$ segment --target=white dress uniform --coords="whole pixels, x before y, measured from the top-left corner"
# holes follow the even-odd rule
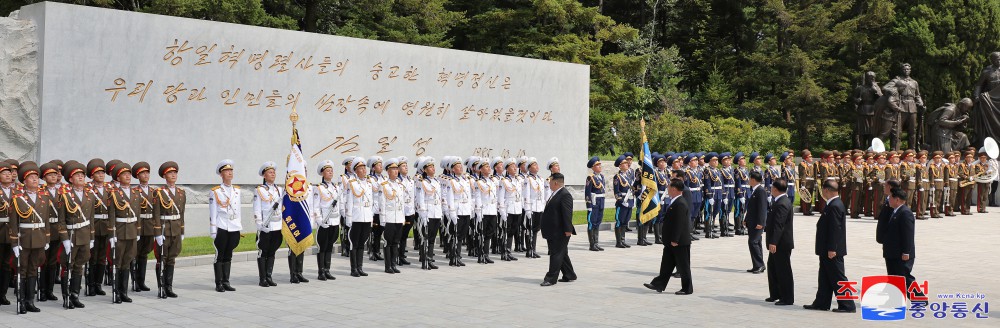
[[[254,220],[257,226],[257,230],[263,232],[280,231],[282,226],[281,219],[281,211],[280,204],[282,200],[284,192],[283,188],[279,187],[274,184],[265,184],[256,187],[253,199],[253,206]]]
[[[511,250],[512,244],[522,223],[523,217],[523,205],[522,192],[523,186],[516,175],[507,175],[502,178],[498,186],[498,207],[502,224],[506,226],[506,241],[500,241],[505,244],[501,247],[502,255],[501,259],[507,261],[516,259],[510,254]],[[518,239],[519,245],[522,239]]]
[[[336,279],[330,272],[332,258],[333,246],[338,237],[342,212],[341,208],[344,207],[343,193],[338,185],[329,181],[325,181],[312,187],[312,195],[310,203],[314,222],[313,226],[317,228],[317,245],[320,249],[317,253],[318,280],[322,281]],[[333,167],[333,162],[325,161],[319,165],[319,175],[321,176],[324,169]]]
[[[415,207],[418,217],[416,225],[418,234],[421,240],[421,247],[419,248],[420,258],[423,269],[433,269],[437,267],[432,263],[434,254],[434,244],[439,226],[443,216],[441,184],[437,178],[423,176],[415,182]],[[418,163],[417,167],[422,170],[426,167],[433,164],[433,159],[428,157],[423,157]]]
[[[346,172],[340,176],[338,187],[340,194],[341,203],[339,207],[341,226],[341,234],[340,238],[341,244],[341,256],[348,257],[349,243],[349,226],[346,220],[346,202],[349,198],[347,192],[349,188],[349,181],[355,175],[349,172]],[[350,166],[351,162],[355,158],[352,156],[345,159],[345,165]]]
[[[235,291],[230,285],[229,281],[233,251],[239,243],[242,227],[241,204],[241,192],[239,186],[222,184],[213,188],[209,193],[210,232],[216,252],[215,261],[213,265],[215,276],[216,292]],[[216,170],[220,175],[224,170],[233,170],[233,162],[227,159],[218,164]]]
[[[354,177],[348,180],[348,187],[345,191],[346,195],[345,200],[346,205],[345,214],[346,219],[350,228],[350,239],[352,276],[366,276],[362,269],[363,263],[364,244],[368,241],[374,214],[375,203],[374,194],[370,181],[366,176],[365,180]],[[359,158],[352,163],[352,167],[356,167],[364,165],[364,161]]]

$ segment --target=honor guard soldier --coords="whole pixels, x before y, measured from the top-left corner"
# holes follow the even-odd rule
[[[479,242],[477,246],[478,250],[478,263],[490,264],[495,262],[489,256],[491,249],[491,242],[495,239],[499,210],[498,186],[492,178],[492,164],[489,158],[480,158],[478,170],[479,174],[478,179],[474,182],[478,197],[476,202],[477,210],[476,216],[480,218],[481,233]],[[555,163],[551,160],[548,166],[551,171],[554,167],[557,172],[560,166],[554,157]]]
[[[765,156],[765,160],[768,164],[764,175],[764,186],[765,190],[770,190],[772,183],[776,180],[781,177],[781,168],[778,163],[778,158],[770,153]]]
[[[61,262],[68,274],[64,276],[64,295],[68,295],[68,300],[64,300],[64,307],[69,309],[86,307],[79,299],[84,271],[84,266],[90,259],[90,250],[94,242],[94,227],[91,220],[93,216],[96,199],[89,189],[86,182],[86,166],[76,161],[68,161],[63,167],[62,173],[68,184],[60,193],[59,210],[60,221],[65,227],[66,233],[60,236],[65,254]],[[69,279],[68,285],[65,279]]]
[[[959,189],[957,205],[959,208],[962,215],[971,215],[970,203],[972,200],[970,199],[972,190],[975,186],[974,173],[975,170],[974,157],[975,152],[971,150],[966,150],[963,155],[964,161],[961,162],[959,168]]]
[[[387,179],[379,184],[379,196],[376,201],[381,213],[380,217],[382,225],[384,228],[384,236],[386,244],[383,250],[385,255],[384,260],[385,268],[384,272],[392,274],[400,272],[396,266],[398,256],[397,252],[399,247],[399,234],[405,221],[404,214],[405,194],[403,185],[400,181],[399,170],[400,162],[395,158],[390,158],[385,163],[385,169],[388,174]]]
[[[628,169],[626,174],[629,178],[632,183],[632,194],[635,198],[639,194],[638,187],[641,187],[641,184],[637,186],[636,183],[636,171],[631,169],[634,156],[631,152],[625,152],[624,154]],[[628,224],[629,219],[626,219],[624,227],[626,232],[631,232],[633,231]],[[638,215],[638,211],[633,210],[631,214],[636,214],[636,221],[638,222],[639,218]],[[635,204],[638,204],[638,200],[634,198],[633,209]],[[624,239],[624,233],[623,235],[623,241]]]
[[[930,178],[929,177],[928,163],[927,159],[928,155],[927,151],[922,150],[917,153],[917,164],[916,162],[917,173],[919,177],[919,185],[917,202],[916,207],[919,213],[917,219],[926,220],[928,205],[933,192]]]
[[[354,174],[351,166],[355,157],[353,156],[348,156],[341,162],[344,167],[344,172],[340,177],[340,189],[344,194],[342,195],[342,199],[347,200],[347,193],[348,182]],[[346,221],[346,217],[342,216],[341,219],[341,234],[340,238],[341,242],[341,257],[349,257],[349,227]],[[342,208],[346,208],[343,205]]]
[[[263,178],[262,184],[256,187],[253,194],[253,218],[257,228],[256,245],[258,249],[256,261],[257,262],[259,279],[258,285],[264,287],[277,286],[272,277],[276,253],[283,240],[282,232],[281,211],[280,205],[283,199],[284,187],[280,187],[275,184],[276,174],[276,163],[269,161],[262,164],[258,171],[259,176]],[[292,283],[298,283],[299,265],[298,258],[289,256],[290,279]]]
[[[615,232],[617,248],[629,248],[630,246],[625,241],[625,228],[628,224],[631,212],[634,205],[634,198],[632,186],[633,182],[630,177],[628,161],[624,155],[620,155],[613,164],[619,168],[619,172],[615,176],[613,185],[616,199]]]
[[[720,173],[722,180],[723,187],[722,210],[719,217],[719,224],[722,237],[734,237],[732,230],[735,226],[729,222],[729,216],[732,211],[736,195],[736,187],[735,176],[731,164],[732,158],[730,153],[727,152],[722,154]]]
[[[872,189],[872,203],[868,206],[872,209],[874,218],[879,217],[879,211],[886,199],[886,195],[883,195],[884,191],[884,185],[887,180],[887,174],[886,172],[887,166],[885,158],[886,153],[881,153],[875,154],[876,164],[871,167],[868,178]]]
[[[518,259],[512,256],[512,244],[516,238],[516,234],[523,219],[523,209],[522,186],[519,182],[517,176],[517,159],[511,158],[504,162],[504,167],[506,170],[506,174],[500,182],[499,189],[499,206],[501,222],[506,224],[506,240],[501,248],[502,253],[501,260],[506,261],[515,261]]]
[[[691,221],[697,223],[701,222],[700,218],[701,218],[700,212],[705,207],[701,204],[705,201],[703,190],[702,181],[703,174],[702,171],[698,166],[698,157],[694,154],[690,154],[684,159],[683,164],[687,165],[684,182],[688,191],[691,195]],[[695,227],[692,232],[694,235],[700,233]]]
[[[9,305],[10,301],[6,297],[14,270],[12,262],[7,260],[12,258],[12,247],[15,245],[11,243],[9,236],[9,230],[16,230],[15,223],[9,215],[9,211],[12,206],[12,200],[15,195],[17,187],[15,183],[17,173],[12,164],[13,160],[7,160],[0,162],[0,305]]]
[[[506,173],[503,157],[496,156],[491,159],[490,163],[493,173],[490,178],[497,189],[498,204],[497,227],[495,237],[493,242],[491,245],[493,254],[503,254],[502,250],[505,244],[506,238],[506,223],[500,215],[501,207],[504,205],[503,200],[500,196],[500,189],[503,187],[502,182]]]
[[[903,187],[907,193],[906,205],[910,207],[917,219],[922,219],[922,213],[920,212],[920,208],[917,204],[917,200],[920,195],[918,192],[920,178],[917,171],[915,158],[915,154],[913,150],[905,150],[902,159],[899,164],[899,171],[900,178],[903,183]]]
[[[89,189],[96,199],[93,220],[95,232],[95,246],[91,249],[89,281],[87,283],[88,289],[85,296],[106,295],[102,287],[108,264],[109,240],[114,225],[109,220],[111,186],[106,181],[105,162],[100,159],[93,159],[87,163],[87,174],[91,180]]]
[[[874,154],[874,153],[868,150],[865,154],[864,174],[865,178],[863,188],[864,192],[861,204],[862,214],[869,217],[873,216],[873,211],[872,207],[874,196],[873,192],[876,187],[881,187],[872,184],[871,176],[871,172],[876,164]]]
[[[239,186],[233,185],[233,160],[226,159],[217,164],[216,171],[222,181],[220,185],[212,188],[209,194],[210,230],[210,235],[213,240],[216,251],[215,260],[213,264],[215,285],[217,292],[235,291],[229,281],[233,251],[239,243],[242,226],[241,203],[241,192]]]
[[[863,153],[857,152],[852,154],[853,164],[847,167],[848,179],[844,182],[848,184],[851,192],[844,194],[849,196],[851,218],[861,218],[862,206],[860,205],[863,201],[864,188],[865,186],[864,182],[866,178],[865,173]]]
[[[151,166],[146,162],[138,162],[132,168],[132,176],[140,181],[136,186],[132,188],[132,192],[138,194],[140,199],[138,208],[136,210],[138,212],[141,236],[137,239],[136,256],[136,260],[133,272],[134,285],[133,292],[150,291],[150,288],[146,285],[145,280],[147,270],[148,256],[152,251],[158,239],[162,238],[162,222],[153,218],[154,207],[155,189],[148,184],[151,172]]]
[[[944,207],[945,216],[956,216],[954,213],[954,209],[958,204],[959,177],[960,163],[960,159],[961,157],[959,151],[952,151],[947,153],[948,157],[948,161],[945,165],[946,186],[945,190]]]
[[[323,281],[336,279],[330,272],[333,250],[333,246],[338,239],[343,203],[343,193],[339,186],[334,182],[334,163],[328,159],[318,164],[317,175],[321,177],[321,183],[314,185],[310,206],[313,211],[312,216],[315,222],[313,226],[317,228],[317,244],[319,249],[316,255],[318,272],[317,279]]]
[[[705,234],[706,238],[714,239],[719,237],[719,234],[715,232],[715,221],[718,217],[721,223],[721,215],[724,196],[722,175],[719,167],[719,155],[713,152],[708,154],[708,165],[705,170],[704,180],[706,192],[705,197],[708,201],[708,206],[706,207]]]
[[[749,171],[746,165],[746,159],[741,151],[734,156],[734,160],[737,162],[737,166],[734,171],[737,189],[735,205],[734,224],[737,235],[743,235],[747,234],[747,230],[743,225],[746,212],[746,201],[750,194],[749,175]]]
[[[417,218],[415,204],[415,180],[409,176],[409,165],[408,158],[404,156],[397,157],[399,168],[399,181],[402,185],[403,193],[400,197],[403,197],[404,205],[404,220],[396,253],[397,257],[397,265],[411,265],[406,259],[406,244],[413,225]]]
[[[460,256],[455,252],[458,248],[456,244],[462,242],[459,234],[462,230],[457,227],[460,223],[459,212],[460,203],[464,198],[467,206],[470,199],[465,197],[469,191],[460,179],[462,169],[460,157],[452,156],[445,156],[442,160],[442,167],[445,171],[439,180],[442,189],[442,199],[444,220],[442,222],[446,227],[442,236],[444,243],[446,252],[446,256],[449,260],[449,266],[461,266],[456,259]]]
[[[345,212],[350,228],[350,244],[351,250],[350,254],[351,272],[352,277],[368,276],[363,270],[364,257],[364,250],[370,236],[374,215],[373,208],[375,204],[373,188],[368,175],[365,159],[358,157],[352,163],[355,175],[347,182],[348,193],[345,197],[346,205]]]
[[[670,180],[670,176],[668,170],[673,160],[672,156],[668,157],[664,155],[658,155],[654,157],[654,165],[656,166],[655,179],[661,200],[660,210],[650,226],[653,228],[654,240],[654,244],[662,244],[662,226],[663,220],[667,206],[665,203],[664,199],[669,200],[670,199],[666,192]]]
[[[380,209],[373,204],[372,208],[373,212],[373,219],[371,227],[371,237],[368,245],[369,259],[373,261],[379,261],[383,260],[381,253],[382,236],[385,228],[381,225],[380,216]],[[381,183],[385,181],[383,158],[379,156],[373,156],[368,159],[366,163],[368,167],[369,175],[367,181],[372,186],[373,196],[373,200],[379,197]]]
[[[172,161],[167,161],[158,168],[158,175],[165,180],[165,185],[157,190],[154,195],[153,210],[153,220],[161,222],[163,232],[156,239],[157,246],[155,254],[158,261],[156,271],[159,283],[163,292],[157,297],[164,298],[176,298],[178,295],[172,291],[175,264],[175,260],[180,254],[184,237],[186,198],[184,190],[176,186],[179,165]]]
[[[40,176],[44,181],[44,185],[40,187],[40,192],[47,194],[47,197],[52,200],[49,204],[51,208],[45,220],[50,231],[49,245],[45,254],[45,263],[43,264],[39,278],[39,294],[38,301],[42,302],[59,300],[54,294],[54,287],[60,272],[58,259],[62,248],[62,240],[60,236],[65,234],[65,226],[59,221],[59,213],[57,209],[60,205],[59,193],[64,185],[61,182],[61,161],[54,160],[41,165],[40,170]]]
[[[978,200],[977,205],[977,209],[979,213],[987,213],[986,206],[987,208],[990,189],[990,182],[980,182],[987,180],[982,177],[992,177],[994,173],[994,168],[990,165],[988,156],[984,147],[980,148],[978,156],[979,158],[975,165],[974,176],[980,179],[975,179],[977,187],[976,191]]]
[[[794,200],[796,196],[797,186],[800,182],[794,161],[793,156],[791,152],[783,152],[779,159],[779,161],[783,163],[781,177],[786,180],[787,191],[786,192],[790,200]]]
[[[588,161],[587,166],[592,172],[588,176],[585,183],[585,197],[587,212],[587,224],[588,239],[590,246],[590,251],[604,251],[599,245],[599,234],[601,223],[603,222],[605,189],[605,180],[602,171],[601,162],[599,158],[595,156]]]
[[[131,189],[132,174],[130,165],[121,161],[115,165],[111,174],[118,183],[118,187],[114,188],[111,194],[113,208],[109,212],[109,222],[114,221],[113,236],[109,241],[115,256],[114,261],[115,270],[114,283],[114,288],[117,293],[113,299],[114,303],[132,303],[128,295],[130,270],[136,255],[136,243],[141,235],[141,227],[138,223],[138,210],[141,205],[140,195]]]
[[[947,197],[946,188],[946,173],[947,169],[942,158],[944,153],[936,150],[933,154],[933,161],[929,165],[927,170],[930,181],[930,189],[928,199],[928,206],[930,209],[930,216],[933,218],[943,218],[942,212],[944,201]]]
[[[798,166],[798,175],[801,180],[799,185],[800,193],[800,207],[802,215],[813,216],[812,206],[815,199],[816,183],[816,175],[815,166],[812,159],[811,152],[807,149],[801,151],[802,160]]]
[[[51,198],[39,187],[39,168],[36,163],[28,161],[20,164],[18,168],[18,179],[23,185],[22,190],[11,199],[12,207],[8,214],[16,225],[8,228],[8,237],[11,242],[14,255],[19,267],[17,274],[24,278],[19,289],[22,303],[20,313],[35,312],[41,312],[34,304],[38,279],[38,269],[44,262],[45,256],[44,252],[49,248],[50,233],[46,221],[51,210]]]
[[[423,157],[417,160],[416,167],[420,171],[416,183],[415,206],[418,214],[417,225],[417,234],[420,238],[419,257],[423,270],[438,269],[434,263],[434,244],[437,232],[443,216],[440,182],[435,177],[436,169],[433,157]],[[516,165],[511,163],[511,171],[516,172]],[[508,255],[510,244],[508,242]]]

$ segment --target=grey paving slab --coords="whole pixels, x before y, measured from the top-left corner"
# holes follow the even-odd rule
[[[812,253],[816,217],[796,216],[793,261],[797,305],[782,308],[762,301],[767,295],[766,276],[746,273],[750,265],[745,236],[695,241],[692,252],[695,295],[658,294],[641,286],[657,273],[662,247],[657,246],[615,249],[608,233],[602,235],[606,252],[588,252],[583,231],[571,241],[571,255],[580,280],[545,288],[538,286],[547,267],[546,257],[485,265],[466,260],[467,267],[452,268],[439,256],[440,270],[422,271],[416,266],[402,266],[403,273],[395,275],[381,273],[382,263],[366,261],[365,267],[370,276],[361,278],[349,277],[347,258],[334,256],[333,267],[334,281],[322,282],[315,280],[315,261],[311,258],[305,262],[309,284],[289,284],[284,259],[279,259],[275,274],[279,287],[258,288],[255,262],[234,263],[232,281],[237,292],[215,293],[210,265],[197,265],[177,268],[175,286],[179,299],[155,300],[155,292],[132,293],[133,304],[113,305],[109,296],[84,298],[86,309],[62,310],[59,302],[38,303],[43,313],[14,316],[12,306],[0,306],[0,327],[150,326],[289,327],[297,326],[382,327],[636,327],[684,325],[716,327],[837,326],[864,323],[858,314],[840,314],[802,310],[801,305],[811,301],[816,291],[818,260]],[[985,292],[989,301],[999,300],[1000,288],[994,273],[1000,271],[995,234],[1000,230],[1000,214],[963,216],[917,222],[917,253],[914,276],[930,282],[931,293]],[[874,220],[848,220],[847,276],[852,279],[885,273],[880,247],[874,240]],[[889,326],[998,326],[998,319],[977,320],[973,319],[918,320],[908,319]],[[672,280],[666,291],[679,290],[679,281]],[[634,245],[635,234],[628,235]]]

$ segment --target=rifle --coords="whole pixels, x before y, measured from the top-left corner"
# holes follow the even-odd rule
[[[426,236],[427,222],[418,218],[418,222],[417,233],[419,234],[421,242],[420,256],[421,264],[421,268],[424,270],[429,270],[430,261],[429,256],[428,248],[428,244]]]
[[[72,264],[72,255],[71,251],[67,256],[67,264],[63,268],[61,272],[62,279],[61,284],[61,290],[63,298],[63,307],[69,309],[71,303],[69,299],[69,287],[70,273],[69,269]],[[69,230],[69,240],[72,245],[74,238],[74,229]]]
[[[163,255],[162,245],[157,245],[154,239],[154,243],[153,247],[157,249],[155,256],[156,257],[155,272],[157,283],[157,298],[162,299],[168,298],[165,294],[164,283],[162,259]]]
[[[20,255],[17,253],[14,259],[15,265],[16,278],[14,292],[16,296],[16,314],[25,314],[26,312],[23,302],[22,289],[22,276],[20,268]],[[19,228],[20,224],[20,217],[16,218],[17,223],[18,224],[10,228],[14,229],[18,229],[18,241],[17,246],[20,250],[20,232]]]

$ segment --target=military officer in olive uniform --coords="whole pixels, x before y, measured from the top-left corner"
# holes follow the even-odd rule
[[[12,164],[12,160],[5,160],[0,163],[0,305],[9,305],[10,301],[6,297],[13,274],[13,265],[8,259],[12,258],[12,244],[9,238],[9,229],[14,229],[12,218],[9,215],[9,211],[12,206],[11,202],[16,193],[17,187],[15,183],[17,173]]]
[[[68,286],[69,302],[64,302],[67,308],[84,308],[85,306],[79,299],[84,271],[84,266],[90,259],[91,251],[94,241],[94,227],[92,220],[96,198],[90,190],[86,182],[86,166],[76,161],[69,161],[63,166],[62,175],[69,184],[60,192],[59,211],[60,222],[66,227],[66,235],[59,236],[68,255],[63,257],[62,264],[70,272],[70,282]]]
[[[108,264],[109,241],[113,227],[109,220],[110,206],[112,186],[105,181],[106,176],[104,160],[99,159],[93,159],[87,163],[87,173],[90,180],[90,191],[95,197],[93,221],[95,232],[95,243],[91,250],[90,265],[90,274],[86,296],[106,295],[102,287]]]
[[[147,271],[148,255],[152,252],[157,240],[162,234],[162,225],[161,221],[153,219],[155,187],[149,186],[149,180],[151,173],[151,166],[146,162],[138,162],[132,168],[132,177],[138,179],[139,183],[132,188],[132,193],[139,195],[139,206],[135,209],[138,213],[139,227],[140,235],[137,239],[136,254],[136,261],[134,266],[132,275],[134,280],[134,285],[133,292],[149,291],[151,289],[145,284],[145,279]]]
[[[136,255],[136,241],[141,237],[141,228],[138,223],[138,211],[141,200],[140,196],[131,189],[131,168],[129,164],[122,162],[116,165],[111,173],[120,186],[112,190],[111,197],[113,207],[109,212],[109,221],[114,221],[113,235],[109,241],[115,254],[114,261],[115,271],[114,283],[116,283],[115,290],[118,294],[113,299],[115,303],[129,302],[133,301],[128,297],[130,266]]]
[[[186,194],[184,190],[176,185],[179,168],[177,162],[169,161],[162,164],[158,170],[158,175],[165,180],[165,185],[157,189],[154,195],[153,210],[153,219],[161,222],[162,226],[161,235],[157,237],[156,255],[158,260],[157,269],[157,276],[162,278],[163,293],[160,297],[176,298],[178,295],[172,291],[175,262],[181,251],[185,230],[185,222]]]
[[[39,168],[37,164],[29,161],[20,164],[18,170],[18,180],[25,185],[22,189],[12,200],[8,215],[16,224],[17,228],[11,227],[8,231],[8,236],[13,246],[12,250],[20,266],[18,274],[24,278],[20,287],[22,304],[21,314],[40,311],[34,304],[38,278],[37,268],[43,264],[45,259],[45,252],[49,247],[50,232],[46,222],[51,210],[51,199],[39,186]]]
[[[41,274],[39,277],[39,294],[38,301],[42,302],[59,300],[54,294],[54,286],[60,271],[58,260],[59,254],[62,250],[62,241],[59,234],[65,232],[65,226],[60,223],[58,210],[59,192],[63,186],[61,182],[61,161],[54,160],[41,165],[40,170],[40,176],[44,180],[45,184],[40,188],[40,192],[46,193],[49,198],[54,201],[48,203],[51,207],[49,215],[45,220],[49,228],[50,232],[49,246],[45,255],[46,260],[41,270]]]

